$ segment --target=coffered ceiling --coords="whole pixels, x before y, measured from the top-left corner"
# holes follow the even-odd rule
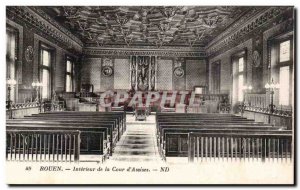
[[[69,30],[75,35],[79,37],[86,46],[137,46],[141,45],[158,47],[167,46],[204,47],[223,31],[244,15],[251,10],[251,7],[215,7],[211,6],[207,7],[193,6],[149,6],[145,7],[137,6],[124,7],[100,6],[60,6],[58,7],[41,7],[47,14]]]

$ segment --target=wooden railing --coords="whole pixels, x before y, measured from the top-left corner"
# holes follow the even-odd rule
[[[264,94],[246,94],[245,97],[245,105],[244,109],[248,111],[250,111],[268,114],[279,116],[289,117],[293,117],[292,116],[293,109],[292,106],[274,105],[273,104],[273,108],[271,111],[271,106],[269,101],[268,99],[268,95]]]
[[[39,113],[40,108],[40,104],[38,102],[34,102],[18,103],[11,103],[11,101],[6,101],[6,114],[7,118],[22,118],[27,115],[35,114]]]
[[[78,162],[80,153],[80,131],[76,130],[62,130],[64,131],[50,130],[7,130],[6,133],[7,138],[6,151],[6,159],[9,161],[35,161],[39,162],[41,161],[64,162]]]
[[[41,105],[37,102],[27,102],[25,103],[12,103],[11,105],[11,109],[13,110],[17,109],[30,108],[34,107],[38,107]],[[9,106],[8,105],[9,101],[7,101],[6,104],[6,110],[9,110]]]
[[[65,102],[63,101],[44,101],[43,106],[43,112],[59,111],[64,111],[65,109]]]
[[[267,108],[268,106],[267,98],[266,94],[246,94],[245,96],[245,100],[246,104],[250,105],[251,106],[256,107]]]
[[[292,134],[282,133],[284,134],[271,134],[273,133],[266,134],[258,132],[256,133],[221,133],[204,133],[206,132],[197,133],[191,132],[188,136],[188,158],[189,162],[200,161],[211,159],[232,159],[254,160],[258,160],[265,161],[266,159],[271,160],[277,159],[283,161],[292,160]]]
[[[205,101],[207,100],[211,100],[220,102],[221,100],[221,102],[227,100],[229,100],[228,94],[198,94],[194,97],[197,98],[199,98]]]

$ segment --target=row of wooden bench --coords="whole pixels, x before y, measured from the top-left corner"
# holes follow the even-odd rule
[[[7,160],[22,160],[43,161],[47,160],[56,161],[80,161],[80,155],[101,155],[102,161],[113,154],[114,149],[117,143],[126,129],[126,116],[125,112],[51,112],[49,113],[34,114],[21,119],[8,119],[6,124],[7,136],[7,155],[6,153]]]
[[[188,157],[190,161],[194,161],[196,157],[198,160],[215,158],[238,159],[254,159],[279,158],[283,159],[292,158],[292,131],[281,127],[275,127],[269,124],[260,123],[253,120],[230,114],[198,114],[164,113],[157,113],[156,120],[157,127],[156,125],[157,138],[160,152],[163,158],[171,156],[181,156]]]

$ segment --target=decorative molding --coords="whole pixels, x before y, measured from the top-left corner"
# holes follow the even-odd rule
[[[235,22],[229,27],[220,34],[213,39],[207,46],[208,47],[214,46],[213,45],[221,40],[226,37],[233,33],[235,31],[237,31],[240,26],[248,22],[254,16],[260,12],[261,12],[267,9],[267,7],[252,7],[251,9],[238,20]]]
[[[93,46],[107,46],[119,44],[127,46],[138,45],[143,45],[150,44],[159,48],[166,45],[179,45],[189,47],[204,46],[216,36],[247,12],[252,7],[224,6],[209,6],[205,7],[199,6],[141,6],[130,6],[126,7],[114,6],[58,6],[54,7],[48,7],[55,13],[49,13],[55,16],[62,18],[58,22],[62,23],[67,27],[76,32],[81,39],[86,44]]]
[[[184,69],[180,66],[178,67],[176,67],[173,72],[174,76],[178,78],[182,78],[185,74]]]
[[[100,47],[91,46],[87,43],[84,48],[89,49],[121,49],[138,50],[142,49],[149,50],[159,50],[161,51],[168,50],[193,51],[203,51],[203,53],[206,49],[205,47],[201,47],[199,46],[195,47],[177,46],[162,46],[158,48],[156,46],[152,46],[148,44],[145,43],[137,45],[133,45],[129,46],[120,44],[114,44],[104,45]]]
[[[34,11],[28,7],[24,6],[7,6],[6,9],[7,13],[7,17],[12,20],[19,20],[25,24],[28,24],[34,27],[34,28],[52,38],[58,43],[62,44],[64,46],[68,49],[73,49],[76,51],[81,52],[83,44],[76,42],[79,40],[76,40],[63,32],[59,28],[58,30],[57,26],[52,24],[52,23],[45,19]]]
[[[113,68],[110,66],[103,66],[102,69],[102,75],[106,77],[109,76],[111,76],[113,73]]]
[[[102,62],[102,75],[106,77],[109,76],[111,76],[113,73],[113,60],[108,58],[104,58]]]
[[[258,113],[267,114],[275,116],[288,117],[292,117],[293,113],[292,108],[288,109],[277,108],[274,104],[274,106],[273,110],[274,108],[273,114],[271,111],[270,106],[263,108],[265,107],[253,106],[249,105],[245,105],[244,110]]]
[[[103,68],[104,66],[113,67],[113,63],[112,59],[108,58],[103,58],[103,62],[102,64]]]
[[[100,56],[98,55],[105,56],[113,56],[111,55],[118,56],[152,56],[171,57],[204,57],[206,56],[205,52],[193,51],[185,51],[171,50],[169,49],[164,51],[158,50],[145,50],[147,49],[142,50],[134,49],[136,50],[126,49],[110,48],[103,49],[89,48],[85,48],[84,50],[83,48],[83,53],[88,56],[95,55]]]
[[[260,67],[261,65],[261,55],[259,51],[258,50],[254,50],[253,55],[252,53],[253,66],[256,67]]]
[[[49,22],[58,29],[60,30],[71,38],[80,45],[82,46],[84,45],[82,41],[77,37],[71,33],[68,29],[65,28],[60,24],[54,20],[40,8],[39,7],[35,7],[31,6],[30,9],[34,10],[37,13],[42,17]]]
[[[231,32],[231,34],[226,35],[217,42],[212,45],[211,44],[207,46],[207,55],[209,56],[227,47],[233,42],[235,42],[242,37],[247,35],[254,30],[273,21],[274,19],[280,15],[281,15],[287,11],[291,10],[292,7],[271,7],[261,13],[254,16],[247,22],[246,23],[239,26],[239,27],[235,28],[234,32]],[[220,34],[223,35],[225,34]]]
[[[34,51],[32,46],[28,46],[25,51],[25,58],[27,62],[32,62],[33,60],[33,51]]]

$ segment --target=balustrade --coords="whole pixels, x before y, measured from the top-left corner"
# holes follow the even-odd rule
[[[271,160],[276,160],[287,161],[292,159],[292,134],[284,133],[286,134],[276,134],[269,133],[265,134],[261,133],[251,134],[243,133],[239,134],[235,133],[226,133],[222,134],[218,133],[196,133],[190,132],[188,140],[188,157],[190,162],[196,161],[203,161],[209,159],[231,159],[250,160],[254,161],[257,160],[266,161],[266,159]]]
[[[277,116],[291,117],[292,115],[292,108],[291,106],[273,105],[269,105],[268,103],[268,99],[266,94],[246,94],[245,101],[244,110],[262,113],[271,114]],[[273,109],[270,108],[272,107]]]
[[[8,130],[6,132],[7,139],[6,152],[6,159],[9,161],[35,161],[39,162],[41,161],[64,162],[75,162],[79,161],[80,149],[80,131],[76,130],[64,130],[62,131],[54,130]]]

